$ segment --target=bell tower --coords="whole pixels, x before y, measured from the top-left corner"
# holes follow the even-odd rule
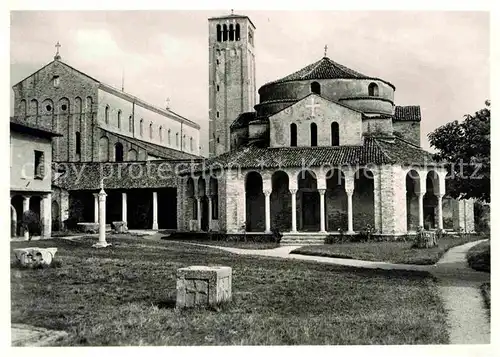
[[[209,18],[209,157],[217,156],[230,150],[230,125],[241,113],[252,111],[256,102],[255,59],[254,35],[255,27],[248,16],[232,14],[219,17]]]

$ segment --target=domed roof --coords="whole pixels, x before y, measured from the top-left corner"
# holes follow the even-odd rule
[[[322,59],[303,68],[293,73],[282,78],[265,84],[263,87],[268,85],[292,81],[322,79],[373,79],[380,80],[389,84],[394,87],[392,84],[378,78],[368,76],[344,66],[334,61],[327,57],[323,57]]]

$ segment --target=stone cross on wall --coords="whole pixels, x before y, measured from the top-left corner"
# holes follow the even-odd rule
[[[311,99],[311,104],[306,105],[305,107],[307,108],[311,108],[311,117],[315,117],[315,109],[320,107],[320,105],[319,103],[315,103],[315,97],[312,96]]]

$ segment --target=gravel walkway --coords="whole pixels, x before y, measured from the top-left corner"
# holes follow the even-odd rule
[[[432,273],[438,280],[440,293],[444,302],[445,308],[448,312],[448,323],[450,330],[450,344],[490,344],[490,323],[487,311],[484,306],[484,302],[479,288],[482,283],[490,281],[490,274],[476,271],[468,267],[466,259],[466,252],[475,245],[486,240],[481,240],[452,248],[434,265],[417,265],[397,264],[325,257],[290,254],[290,252],[300,246],[287,246],[266,250],[253,250],[209,245],[179,241],[171,242],[215,248],[236,254],[245,255],[261,256],[310,261],[329,264],[376,269],[424,271]]]

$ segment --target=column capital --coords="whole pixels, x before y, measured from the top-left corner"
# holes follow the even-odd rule
[[[318,191],[320,195],[324,195],[326,191],[326,189],[325,188],[322,188],[318,189]]]
[[[22,195],[23,199],[28,200],[31,198],[31,195]]]
[[[264,189],[263,192],[265,196],[270,196],[272,192],[272,190],[270,189]]]
[[[346,188],[345,191],[348,196],[352,196],[354,191],[354,188]]]
[[[420,197],[420,196],[422,197],[424,196],[426,192],[424,191],[415,191],[415,194]]]
[[[298,189],[292,188],[294,189],[289,189],[290,193],[293,195],[295,195],[298,191]]]

